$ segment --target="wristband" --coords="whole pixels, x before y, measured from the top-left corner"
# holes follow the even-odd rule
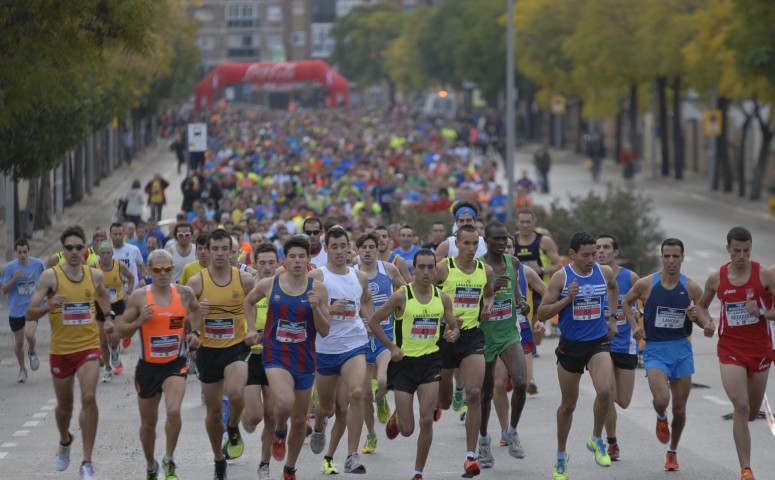
[[[766,309],[762,308],[760,308],[759,311],[759,316],[760,318],[764,318],[766,313]]]
[[[111,310],[105,315],[112,317],[114,320],[116,317],[116,313],[112,310]]]
[[[201,332],[198,330],[191,330],[190,333],[195,335],[195,336],[199,338],[201,336]]]

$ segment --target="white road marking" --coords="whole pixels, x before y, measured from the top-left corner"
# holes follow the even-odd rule
[[[51,398],[53,399],[49,399],[47,403],[52,404],[56,404],[56,398]]]
[[[0,452],[0,459],[4,459],[8,454],[8,452]]]
[[[0,446],[0,448],[11,448],[16,447],[17,444],[12,442],[6,442]]]
[[[55,405],[45,405],[41,407],[41,410],[48,411],[55,409]]]
[[[25,422],[22,426],[24,428],[36,427],[36,426],[41,422],[32,420],[32,421]]]
[[[33,413],[32,418],[44,418],[47,416],[47,412],[38,412],[34,414]]]
[[[728,401],[712,395],[706,395],[702,397],[709,401],[718,405],[731,405],[731,402]]]
[[[27,437],[30,431],[28,430],[21,430],[14,432],[13,437]]]

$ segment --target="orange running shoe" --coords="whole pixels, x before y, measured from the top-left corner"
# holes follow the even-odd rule
[[[656,435],[659,441],[663,444],[667,444],[670,440],[670,433],[668,421],[667,419],[663,420],[657,418],[656,431]]]
[[[666,454],[665,471],[679,471],[679,465],[677,461],[677,452],[671,452],[669,450]]]
[[[481,471],[481,467],[475,458],[471,458],[467,457],[464,465],[465,473],[468,475],[479,475]]]
[[[124,338],[121,340],[121,344],[123,349],[126,349],[131,345],[132,341],[132,337],[126,337],[128,338]]]
[[[286,452],[286,432],[281,432],[275,431],[274,439],[271,448],[272,455],[275,460],[280,461],[284,459]]]
[[[397,418],[396,411],[394,411],[386,423],[386,435],[388,439],[395,439],[399,433],[399,429],[397,423]]]
[[[741,470],[741,480],[755,480],[754,475],[751,469],[749,468],[744,468],[742,469]]]
[[[443,410],[439,407],[437,407],[434,412],[434,418],[433,416],[434,422],[435,422],[439,421],[442,415]]]

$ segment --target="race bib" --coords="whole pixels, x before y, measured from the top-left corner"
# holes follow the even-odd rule
[[[279,342],[286,343],[301,343],[307,340],[306,322],[296,322],[296,323],[281,319],[278,323],[276,337]]]
[[[107,290],[109,294],[110,302],[111,304],[116,302],[118,301],[118,297],[117,292],[119,291],[115,288],[108,288]]]
[[[468,287],[458,286],[455,290],[453,305],[454,308],[478,308],[481,294],[481,287]]]
[[[432,340],[436,338],[438,327],[438,320],[433,318],[423,317],[415,317],[412,323],[410,334],[410,338],[420,340]]]
[[[758,323],[759,318],[753,316],[748,313],[745,307],[745,302],[738,302],[734,303],[725,303],[727,323],[730,327],[736,327],[750,325]]]
[[[257,344],[261,344],[263,340],[264,332],[264,330],[262,329],[257,329]]]
[[[35,288],[35,282],[28,282],[26,283],[17,283],[17,289],[18,295],[23,296],[30,296],[34,294]]]
[[[91,302],[70,302],[62,304],[62,321],[63,325],[71,326],[86,325],[92,323],[92,306]]]
[[[150,350],[150,357],[155,358],[168,358],[177,356],[177,355],[180,350],[180,337],[177,335],[166,335],[162,336],[153,336],[149,338]]]
[[[212,339],[231,339],[235,338],[235,333],[234,318],[226,318],[222,319],[205,319],[204,337]]]
[[[655,319],[655,326],[658,328],[679,329],[684,327],[686,314],[686,310],[678,308],[658,306],[657,309]]]
[[[331,322],[338,321],[351,321],[355,319],[357,314],[356,309],[356,302],[352,300],[345,300],[346,304],[344,308],[344,312],[339,314],[333,315],[331,317]],[[330,303],[332,304],[339,299],[331,299]]]
[[[573,320],[582,321],[596,320],[602,317],[602,302],[601,297],[579,298],[574,298],[572,306]]]
[[[496,321],[507,320],[512,317],[513,309],[513,302],[510,300],[501,300],[499,301],[495,301],[491,309],[491,314],[490,321]]]
[[[623,326],[627,324],[627,321],[622,309],[620,307],[617,312],[616,317],[617,315],[617,326]]]
[[[521,329],[530,328],[529,322],[526,315],[518,314],[517,319],[517,326]]]

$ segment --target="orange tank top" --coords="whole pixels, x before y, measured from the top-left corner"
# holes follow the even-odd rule
[[[152,291],[152,285],[147,285],[146,290],[146,304],[153,305],[153,316],[140,328],[141,345],[140,359],[148,363],[161,364],[172,362],[185,354],[184,331],[184,320],[187,312],[181,301],[178,290],[174,285],[170,286],[171,294],[171,300],[169,306],[161,307],[156,303]]]
[[[50,354],[65,355],[80,352],[99,347],[99,327],[95,319],[95,303],[96,293],[90,267],[83,264],[83,278],[79,281],[74,281],[67,277],[61,266],[57,265],[53,269],[56,276],[57,286],[54,293],[65,296],[64,304],[49,311],[49,318],[51,326]]]

